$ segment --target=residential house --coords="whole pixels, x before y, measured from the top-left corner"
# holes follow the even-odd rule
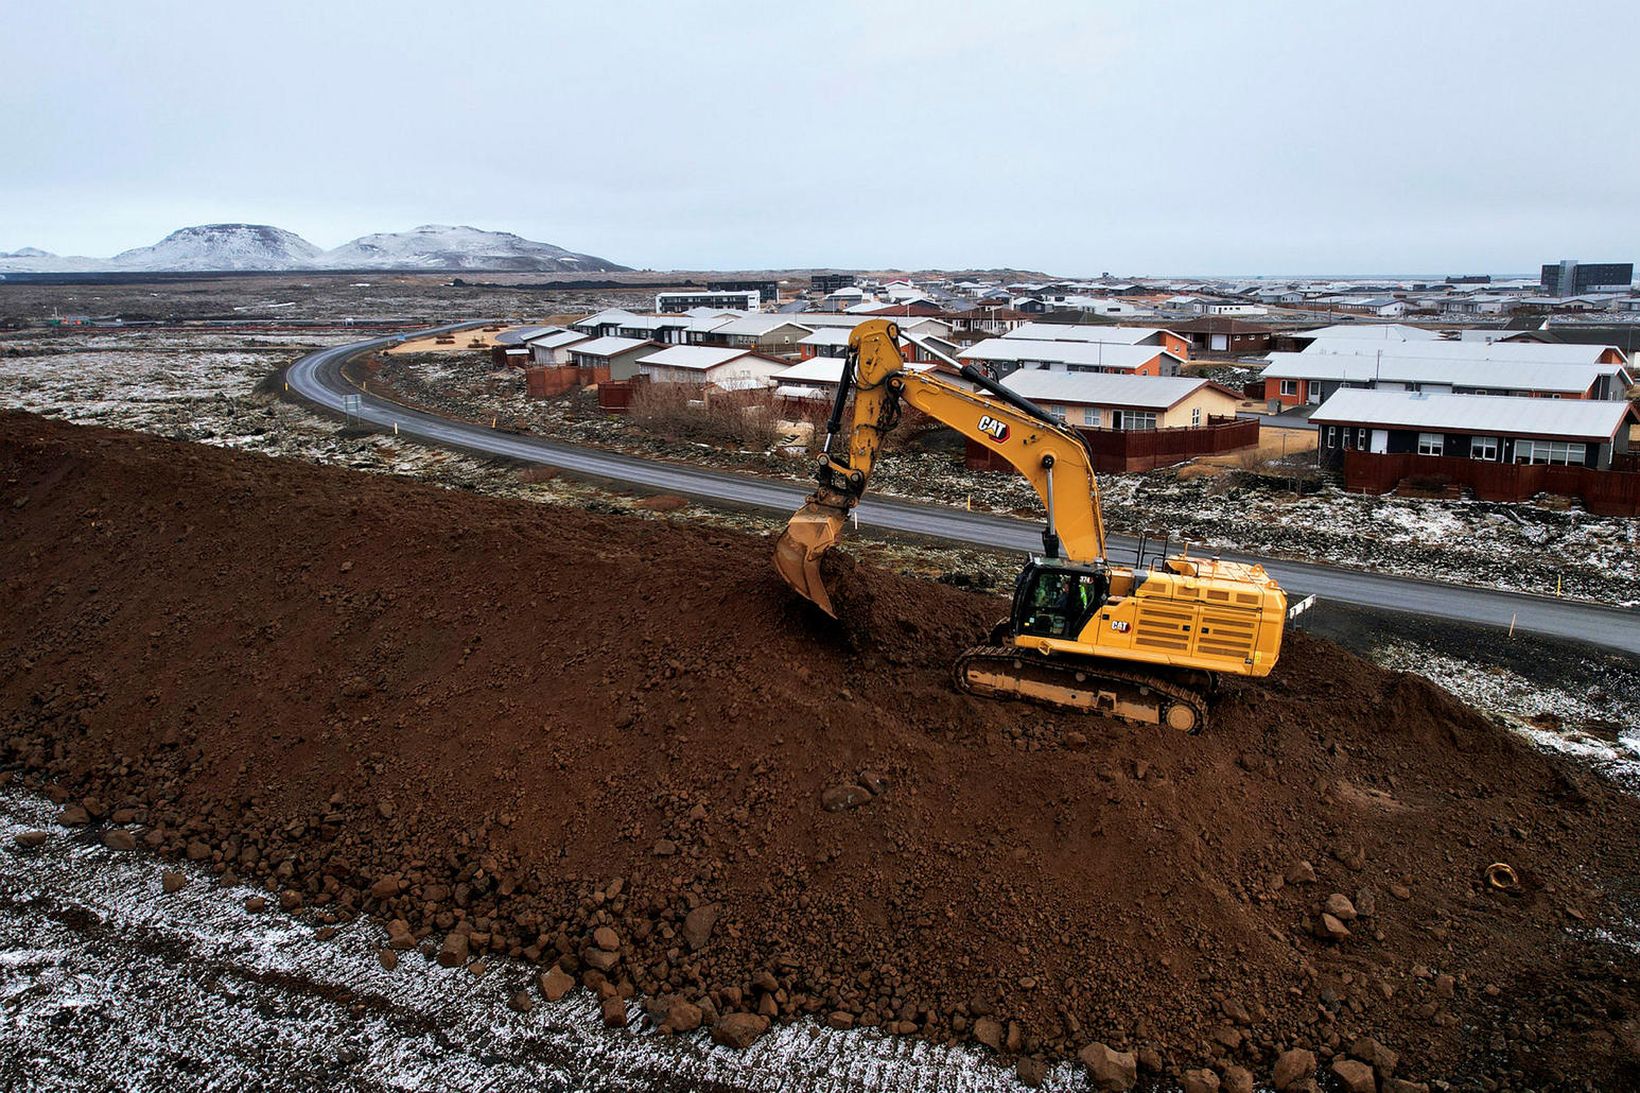
[[[711,385],[726,390],[760,389],[771,386],[774,376],[788,366],[788,362],[745,348],[722,346],[673,345],[639,358],[637,362],[638,373],[653,382],[673,382]]]
[[[1133,327],[1091,324],[1076,324],[1033,321],[1024,323],[1003,334],[1005,338],[1033,340],[1158,346],[1182,359],[1188,359],[1190,343],[1186,338],[1170,330],[1151,327]]]
[[[1229,317],[1200,317],[1172,324],[1171,331],[1188,340],[1193,349],[1199,352],[1226,353],[1242,356],[1260,355],[1270,350],[1275,332],[1271,327]]]
[[[780,315],[749,315],[728,320],[707,330],[691,331],[690,339],[693,344],[723,345],[740,348],[760,350],[767,353],[795,353],[799,340],[813,332],[813,328],[793,321],[788,317]]]
[[[1173,376],[1178,374],[1183,359],[1159,346],[995,338],[974,344],[958,354],[960,360],[982,366],[998,377],[1005,376],[1018,369],[1035,369],[1087,373],[1128,373],[1158,376]]]
[[[755,311],[759,309],[762,297],[758,289],[717,291],[705,290],[661,292],[655,296],[655,310],[661,314],[682,313],[696,307],[719,308],[730,308],[747,311]]]
[[[1234,418],[1239,401],[1239,395],[1211,381],[1191,377],[1061,372],[1033,369],[1013,372],[1002,381],[1003,385],[1036,405],[1061,422],[1079,427],[1135,431],[1139,430],[1204,426],[1216,418]]]
[[[1621,401],[1467,396],[1342,388],[1328,397],[1310,417],[1319,430],[1318,458],[1323,466],[1340,467],[1347,450],[1454,457],[1487,462],[1545,464],[1610,469],[1613,457],[1629,451],[1629,426],[1639,419],[1632,404]]]
[[[609,336],[587,339],[569,347],[570,363],[577,367],[608,369],[609,380],[620,381],[632,379],[638,374],[638,360],[661,347],[649,340]]]
[[[561,328],[548,328],[528,338],[525,342],[532,365],[562,366],[569,364],[569,350],[572,346],[590,340],[588,336],[576,330]]]
[[[1265,399],[1284,406],[1318,405],[1335,392],[1344,388],[1472,395],[1530,397],[1557,399],[1620,399],[1632,381],[1623,365],[1592,363],[1572,364],[1523,359],[1456,359],[1415,355],[1418,345],[1408,345],[1409,355],[1386,351],[1372,355],[1313,353],[1271,353],[1263,373]]]

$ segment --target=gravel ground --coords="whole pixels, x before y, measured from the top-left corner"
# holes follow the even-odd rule
[[[509,996],[525,986],[523,971],[502,966],[483,977],[411,958],[389,973],[375,957],[386,935],[359,922],[320,943],[311,927],[285,914],[247,912],[241,903],[254,889],[224,889],[198,875],[178,894],[161,893],[161,863],[145,852],[118,852],[51,824],[57,808],[37,796],[6,789],[0,797],[0,1088],[41,1091],[278,1088],[285,1090],[524,1090],[685,1088],[699,1090],[895,1090],[970,1093],[1017,1088],[1007,1074],[967,1050],[937,1048],[912,1039],[827,1031],[810,1023],[780,1027],[744,1053],[713,1047],[702,1034],[666,1041],[642,1032],[606,1030],[587,990],[520,1015],[507,1006]],[[19,849],[13,837],[26,830],[49,830],[52,836],[38,849]],[[1059,1066],[1047,1088],[1085,1088],[1068,1064]]]

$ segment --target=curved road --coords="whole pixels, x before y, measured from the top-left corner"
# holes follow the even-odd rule
[[[739,473],[696,468],[493,430],[428,414],[360,391],[340,374],[347,358],[399,340],[384,338],[319,350],[302,358],[286,371],[289,385],[301,398],[341,414],[344,396],[360,396],[355,418],[422,442],[545,465],[577,474],[715,501],[788,513],[797,509],[809,491],[803,486]],[[1225,554],[1225,558],[1262,561],[1295,601],[1305,595],[1368,607],[1501,626],[1594,643],[1640,655],[1640,612],[1559,599],[1448,584],[1309,563]],[[937,506],[876,497],[864,499],[857,510],[861,527],[926,536],[960,544],[1025,552],[1041,549],[1039,527],[1019,520]],[[1112,536],[1111,547],[1131,554],[1138,546],[1134,539]],[[437,329],[458,329],[482,324],[465,323]]]

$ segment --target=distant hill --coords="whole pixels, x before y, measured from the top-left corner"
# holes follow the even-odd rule
[[[616,272],[630,269],[601,258],[526,239],[511,233],[486,231],[466,226],[429,225],[403,232],[366,235],[327,252],[295,234],[270,225],[223,223],[180,228],[153,245],[126,250],[110,259],[59,256],[31,247],[0,255],[0,272],[66,273],[71,272],[170,272],[344,270],[475,270],[565,272]]]
[[[290,232],[268,225],[230,223],[203,225],[179,229],[153,245],[124,251],[113,258],[109,264],[116,270],[152,272],[167,271],[192,271],[283,270],[310,268],[323,253],[321,248]]]
[[[363,236],[324,254],[318,262],[324,268],[542,271],[563,272],[585,271],[608,272],[629,269],[600,257],[573,252],[555,245],[528,240],[512,233],[487,231],[467,226],[426,225],[408,231]]]

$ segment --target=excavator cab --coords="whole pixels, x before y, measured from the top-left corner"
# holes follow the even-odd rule
[[[1074,641],[1082,632],[1093,615],[1109,597],[1110,585],[1108,573],[1101,567],[1059,564],[1034,559],[1022,571],[1017,581],[1012,612],[1012,632]]]

